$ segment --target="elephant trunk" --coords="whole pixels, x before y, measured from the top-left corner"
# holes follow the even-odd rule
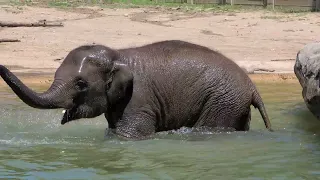
[[[61,95],[60,97],[61,91],[61,86],[59,86],[54,82],[51,86],[46,92],[42,93],[37,93],[32,90],[29,88],[24,84],[11,72],[5,67],[1,65],[0,66],[0,74],[1,76],[4,80],[11,88],[20,99],[25,103],[34,108],[43,109],[53,109],[57,108],[66,107],[65,106],[60,99],[62,99]]]

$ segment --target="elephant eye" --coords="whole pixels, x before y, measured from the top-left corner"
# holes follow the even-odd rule
[[[82,91],[86,91],[86,90],[88,86],[88,85],[85,81],[81,80],[80,80],[76,82],[76,86],[77,90]]]

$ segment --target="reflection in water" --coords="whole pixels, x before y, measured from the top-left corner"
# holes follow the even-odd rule
[[[252,107],[252,115],[251,130],[247,132],[236,132],[232,130],[214,129],[200,129],[182,128],[178,130],[158,133],[153,139],[142,141],[123,141],[106,134],[106,121],[103,116],[92,119],[77,121],[61,126],[61,110],[40,110],[29,107],[19,101],[10,91],[0,92],[0,149],[0,179],[14,178],[31,179],[142,179],[294,179],[315,179],[320,177],[320,123],[306,108],[301,97],[301,91],[297,84],[259,84],[258,87],[262,94],[275,132],[268,132],[258,111]]]

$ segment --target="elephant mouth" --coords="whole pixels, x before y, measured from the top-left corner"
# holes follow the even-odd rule
[[[93,118],[103,113],[103,108],[99,108],[95,109],[95,110],[91,108],[86,106],[81,105],[79,106],[73,106],[72,108],[63,110],[63,112],[62,110],[63,116],[61,120],[61,124],[63,125],[71,121],[76,120],[83,118]]]
[[[77,119],[76,112],[77,112],[77,108],[75,107],[74,107],[70,109],[66,109],[61,112],[64,113],[63,118],[62,116],[61,124],[63,125],[67,123],[76,119]]]

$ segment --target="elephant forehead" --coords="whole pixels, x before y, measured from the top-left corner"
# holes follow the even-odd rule
[[[81,73],[85,62],[87,59],[87,57],[84,57],[81,61],[79,68],[78,73]]]
[[[84,55],[74,56],[70,58],[66,58],[64,62],[61,65],[61,69],[72,71],[79,73],[81,73],[85,71],[96,70],[100,67],[105,67],[106,65],[105,61],[100,60],[98,60],[102,58],[91,54],[87,55]]]
[[[90,48],[86,49],[75,49],[70,52],[67,56],[65,60],[66,61],[67,61],[70,63],[74,63],[78,64],[82,62],[83,59],[87,57],[88,60],[100,61],[104,59],[108,58],[109,54],[110,54],[106,49],[96,48],[93,46],[91,47],[90,45]]]
[[[66,64],[62,66],[59,67],[55,74],[55,78],[60,79],[67,81],[71,80],[78,77],[78,78],[81,77],[81,78],[86,80],[89,81],[100,79],[103,75],[103,71],[101,71],[94,65],[93,65],[86,60],[86,58],[83,58],[80,64]]]

